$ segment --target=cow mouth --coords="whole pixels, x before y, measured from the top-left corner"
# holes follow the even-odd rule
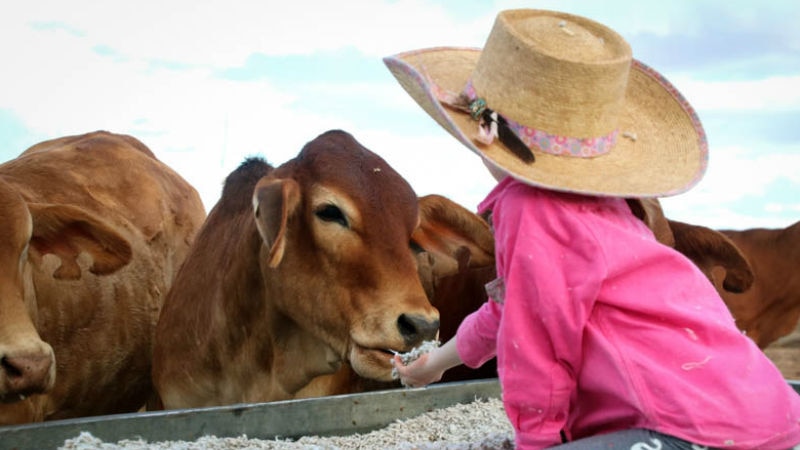
[[[24,394],[18,393],[8,393],[0,395],[0,404],[9,404],[23,401],[28,397]]]
[[[349,360],[352,367],[360,376],[380,381],[391,381],[391,376],[392,366],[390,362],[396,351],[382,348],[368,347],[354,344],[350,351]]]

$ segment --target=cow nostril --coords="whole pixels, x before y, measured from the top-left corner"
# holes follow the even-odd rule
[[[20,369],[9,362],[7,357],[2,357],[0,360],[0,368],[7,373],[9,377],[18,377],[22,376],[22,372]]]
[[[44,392],[52,386],[53,380],[53,363],[52,354],[42,353],[13,356],[6,355],[0,358],[0,370],[6,373],[6,387],[9,393],[23,394],[27,394]]]
[[[439,328],[439,319],[430,320],[422,316],[416,315],[401,314],[398,318],[397,323],[398,328],[406,343],[413,345],[425,340],[431,340],[435,338]]]

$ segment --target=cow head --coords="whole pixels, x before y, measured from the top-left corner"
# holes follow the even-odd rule
[[[331,352],[350,364],[361,376],[381,380],[390,380],[389,351],[407,351],[424,341],[435,338],[439,325],[438,312],[430,304],[420,283],[411,247],[412,234],[419,221],[417,197],[407,182],[382,159],[362,146],[349,135],[338,130],[324,134],[307,144],[296,158],[277,168],[258,182],[252,196],[256,226],[263,241],[261,263],[267,294],[277,310],[330,347]]]
[[[452,337],[465,316],[474,311],[488,298],[483,285],[495,278],[494,240],[490,226],[482,217],[443,196],[433,194],[419,198],[420,223],[412,235],[412,248],[415,252],[418,264],[418,275],[430,301],[440,314],[439,340],[446,341]],[[298,393],[298,397],[313,397],[344,394],[397,387],[400,382],[388,383],[369,380],[355,374],[349,365],[345,364],[334,374],[317,377]],[[453,368],[445,374],[443,380],[456,381],[496,376],[495,365],[487,364],[479,370],[463,367]]]
[[[53,386],[55,379],[55,359],[51,346],[42,340],[36,330],[37,316],[36,299],[31,280],[31,265],[41,267],[46,254],[54,255],[57,261],[53,266],[52,276],[61,279],[77,279],[82,275],[77,259],[82,252],[88,253],[92,260],[89,269],[95,273],[108,273],[126,264],[132,254],[127,241],[114,232],[111,228],[77,208],[61,205],[49,205],[26,203],[10,184],[0,179],[0,270],[0,402],[6,403],[20,400],[31,394],[45,392]]]
[[[421,221],[412,238],[420,260],[420,276],[427,290],[431,291],[435,286],[427,286],[434,281],[459,272],[467,268],[494,266],[494,240],[490,226],[484,219],[460,205],[440,195],[428,195],[420,198],[419,204]]]

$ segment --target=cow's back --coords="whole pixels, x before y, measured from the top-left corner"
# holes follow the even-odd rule
[[[86,253],[77,254],[78,278],[54,276],[63,262],[49,253],[31,260],[24,271],[31,289],[26,288],[26,303],[35,306],[37,329],[42,339],[54,347],[57,369],[56,384],[51,393],[32,396],[27,402],[0,406],[0,422],[7,420],[19,421],[13,416],[28,408],[32,410],[31,420],[51,419],[135,411],[141,407],[151,394],[150,367],[153,332],[164,297],[206,214],[196,190],[174,171],[156,159],[147,147],[133,137],[102,132],[71,136],[37,144],[15,159],[0,165],[0,177],[18,190],[28,204],[72,206],[101,221],[130,244],[130,262],[111,273],[95,268]]]
[[[157,159],[149,149],[133,137],[100,131],[83,135],[61,138],[34,145],[15,159],[0,165],[0,172],[7,179],[11,176],[27,201],[77,205],[122,226],[134,226],[149,240],[160,232],[168,234],[194,233],[198,222],[205,214],[199,195],[181,176]]]

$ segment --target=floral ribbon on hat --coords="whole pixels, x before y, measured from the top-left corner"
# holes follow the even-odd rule
[[[429,84],[437,98],[442,104],[459,111],[467,113],[475,120],[479,122],[478,132],[474,139],[489,146],[496,137],[513,153],[525,162],[530,164],[535,159],[531,149],[535,148],[543,152],[558,155],[578,157],[593,157],[608,153],[615,144],[618,133],[616,129],[604,136],[585,138],[577,138],[552,134],[518,123],[499,114],[488,107],[484,99],[478,96],[470,79],[462,93],[456,94],[445,90],[429,79]]]

